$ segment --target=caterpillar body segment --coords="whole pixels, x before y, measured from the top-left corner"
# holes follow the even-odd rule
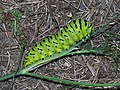
[[[94,25],[90,23],[90,22],[83,19],[77,19],[73,21],[72,21],[62,28],[62,30],[55,35],[49,36],[51,37],[46,38],[42,41],[38,43],[29,50],[24,59],[24,67],[30,66],[32,64],[40,60],[44,60],[46,57],[54,55],[55,53],[59,53],[63,51],[61,50],[68,50],[70,47],[71,46],[75,44],[79,41],[82,40],[89,35],[90,35],[90,34],[94,29]]]

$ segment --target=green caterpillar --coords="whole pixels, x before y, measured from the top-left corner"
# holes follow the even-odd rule
[[[62,50],[68,50],[70,46],[74,45],[76,43],[81,40],[82,40],[90,34],[94,29],[94,27],[93,29],[94,25],[90,23],[90,22],[83,19],[77,19],[73,21],[72,21],[62,28],[62,30],[55,35],[53,35],[50,37],[46,38],[42,41],[38,43],[34,46],[29,51],[26,55],[24,59],[24,67],[26,67],[40,60],[44,60],[47,56],[52,56],[53,54],[62,52]]]

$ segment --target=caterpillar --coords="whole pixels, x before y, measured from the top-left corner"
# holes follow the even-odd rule
[[[51,56],[56,53],[59,53],[63,51],[61,50],[68,50],[70,46],[74,45],[76,43],[81,40],[82,40],[89,35],[90,35],[90,34],[94,29],[93,27],[94,25],[88,21],[87,21],[83,19],[78,19],[74,20],[70,22],[65,26],[63,27],[61,31],[58,32],[58,33],[47,38],[46,38],[40,42],[36,43],[36,45],[31,48],[27,53],[24,59],[24,67],[30,66],[32,64],[40,60],[44,60],[46,57]]]

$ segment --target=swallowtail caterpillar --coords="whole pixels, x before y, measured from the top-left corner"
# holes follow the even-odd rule
[[[83,19],[77,19],[73,21],[72,21],[62,28],[62,30],[56,34],[44,39],[43,41],[39,42],[29,50],[24,59],[24,67],[30,66],[32,64],[40,60],[44,60],[46,57],[51,56],[56,53],[59,53],[63,51],[61,50],[68,50],[70,47],[71,46],[75,44],[81,40],[82,40],[89,35],[90,35],[90,34],[94,29],[94,25],[88,21],[87,21]]]

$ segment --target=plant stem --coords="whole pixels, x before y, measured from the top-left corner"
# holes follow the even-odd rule
[[[101,84],[97,83],[98,84],[93,83],[89,83],[85,82],[87,83],[83,82],[78,82],[69,80],[61,79],[63,78],[53,77],[45,76],[41,75],[28,72],[27,71],[24,75],[30,76],[34,77],[48,80],[53,81],[60,83],[69,84],[74,85],[87,86],[95,86],[99,87],[112,86],[120,86],[120,82],[116,83],[105,83]]]
[[[98,51],[96,50],[83,50],[79,51],[76,51],[68,53],[67,55],[72,55],[76,54],[89,53],[96,53]]]
[[[20,72],[15,73],[17,72],[15,72],[4,76],[0,78],[0,82],[7,79],[18,76],[18,75],[22,75],[21,74]]]

